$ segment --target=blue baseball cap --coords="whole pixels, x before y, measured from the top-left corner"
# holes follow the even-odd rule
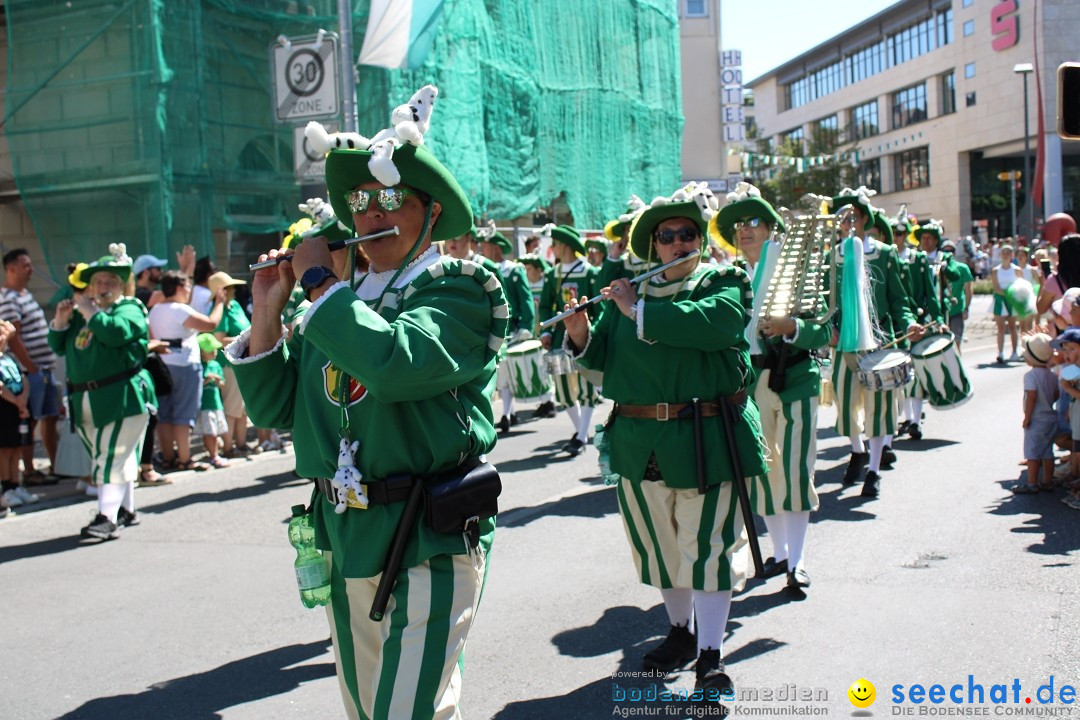
[[[1080,344],[1080,327],[1070,327],[1057,336],[1050,344],[1054,349],[1061,350],[1065,343],[1073,343]]]
[[[134,262],[132,270],[137,277],[144,271],[153,267],[161,268],[167,266],[168,261],[149,254],[145,254],[137,257]]]

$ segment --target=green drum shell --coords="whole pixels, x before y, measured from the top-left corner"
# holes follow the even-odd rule
[[[954,409],[971,399],[973,393],[954,341],[953,336],[938,333],[926,336],[911,347],[911,355],[917,383],[931,405],[940,410]],[[944,393],[932,380],[929,369],[940,361],[942,366],[945,379]],[[948,372],[949,364],[943,361],[946,354],[955,356],[955,367],[959,373],[959,378],[954,378],[951,372]],[[931,346],[943,338],[949,341],[941,347],[929,352],[920,349]]]

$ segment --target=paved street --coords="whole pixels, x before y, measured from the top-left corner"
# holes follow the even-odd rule
[[[806,555],[813,585],[804,599],[785,591],[782,578],[752,582],[735,599],[724,653],[738,690],[759,689],[759,699],[736,702],[736,715],[793,704],[760,699],[764,690],[810,691],[819,714],[851,716],[847,687],[862,677],[877,685],[876,718],[891,715],[891,687],[976,682],[986,687],[1018,678],[1028,694],[1054,674],[1057,684],[1080,685],[1079,513],[1061,504],[1062,491],[1015,497],[1006,488],[1021,472],[1021,363],[997,368],[985,318],[986,298],[977,298],[973,337],[964,347],[975,398],[949,413],[928,409],[923,442],[897,441],[898,463],[884,475],[882,498],[867,502],[839,484],[849,450],[831,429],[833,410],[823,409],[819,433],[818,485],[823,503],[811,526]],[[142,523],[108,544],[78,540],[78,530],[95,511],[91,500],[58,499],[49,508],[0,520],[0,576],[6,621],[0,641],[0,718],[236,720],[342,717],[324,613],[300,606],[285,531],[290,505],[308,500],[309,486],[291,474],[291,454],[272,453],[221,472],[178,474],[174,485],[138,491]],[[492,455],[504,476],[503,510],[484,597],[467,651],[463,712],[466,718],[607,718],[633,705],[613,700],[626,687],[648,691],[652,681],[612,674],[639,671],[642,654],[668,630],[658,591],[637,583],[611,489],[599,483],[594,448],[571,460],[557,450],[570,434],[569,420],[561,416],[520,424]],[[667,688],[692,688],[692,671],[677,675]],[[608,401],[596,414],[599,422],[611,407]]]

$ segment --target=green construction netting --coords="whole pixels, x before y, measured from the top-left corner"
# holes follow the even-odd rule
[[[145,252],[167,257],[184,244],[194,244],[200,254],[215,253],[214,231],[254,234],[278,231],[296,219],[304,191],[294,174],[293,127],[275,122],[269,47],[279,35],[294,37],[337,28],[336,0],[6,0],[9,48],[5,127],[17,183],[54,278],[61,278],[65,262],[96,258],[114,241],[125,241],[132,256]],[[645,197],[672,191],[680,179],[681,106],[679,40],[675,0],[447,0],[433,48],[421,69],[358,68],[358,129],[369,136],[388,124],[390,110],[428,81],[440,86],[440,96],[427,142],[466,188],[478,215],[513,219],[563,196],[578,224],[596,227],[623,210],[630,191]],[[368,1],[353,1],[354,49],[358,53],[366,26]]]

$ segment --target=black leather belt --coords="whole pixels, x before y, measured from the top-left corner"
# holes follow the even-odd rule
[[[84,383],[67,383],[68,393],[81,392],[88,390],[95,390],[100,388],[127,380],[135,376],[142,369],[141,365],[120,373],[96,380],[88,381]]]
[[[383,479],[361,484],[363,490],[368,499],[368,506],[384,505],[407,500],[415,483],[427,480],[431,480],[437,483],[443,476],[449,476],[460,472],[461,467],[470,468],[478,466],[481,461],[476,457],[468,459],[460,465],[433,476],[420,476],[407,473],[395,474]],[[319,492],[326,496],[331,502],[336,503],[336,492],[330,478],[315,478],[314,481]]]

